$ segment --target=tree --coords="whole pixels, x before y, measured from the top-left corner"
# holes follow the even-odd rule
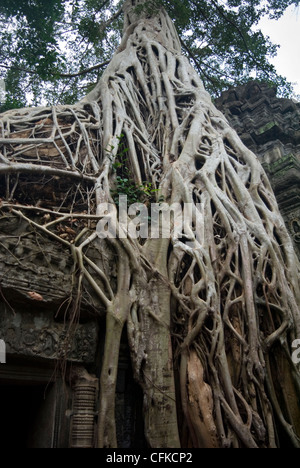
[[[300,313],[299,264],[267,178],[256,156],[245,147],[219,111],[215,108],[198,75],[181,51],[181,44],[173,23],[162,7],[149,11],[142,1],[127,0],[124,5],[125,26],[121,43],[96,87],[77,104],[49,108],[45,107],[9,111],[1,116],[0,163],[2,209],[3,215],[20,218],[44,237],[64,245],[73,259],[75,292],[69,312],[70,322],[79,311],[83,289],[92,288],[101,303],[98,312],[106,315],[106,334],[100,384],[98,447],[117,447],[114,401],[121,334],[127,333],[135,379],[143,389],[145,433],[150,447],[275,447],[284,444],[300,447],[299,368],[292,358],[292,345],[300,335]],[[123,195],[138,197],[145,206],[156,201],[156,207],[184,207],[189,221],[178,231],[178,210],[171,217],[170,236],[154,235],[144,239],[124,231],[124,222],[117,216],[116,191],[121,186]],[[62,235],[57,226],[69,225]],[[125,221],[129,224],[134,221],[129,215]],[[118,236],[109,235],[116,229]],[[99,229],[108,225],[109,231]]]
[[[7,89],[7,101],[1,111],[14,107],[23,107],[27,101],[37,105],[44,103],[74,103],[85,95],[98,81],[119,43],[122,29],[122,1],[76,0],[33,0],[26,2],[19,0],[8,1],[2,0],[0,7],[0,20],[1,26],[0,77],[6,81]],[[277,48],[257,28],[258,21],[265,15],[278,18],[290,4],[298,5],[298,0],[288,0],[281,2],[274,0],[263,2],[259,0],[230,0],[223,2],[216,0],[178,1],[152,0],[147,2],[147,8],[154,9],[163,5],[174,22],[179,33],[183,51],[189,57],[204,83],[206,88],[211,94],[216,95],[231,85],[237,85],[249,80],[249,76],[277,84],[282,94],[290,94],[293,87],[282,77],[277,75],[274,67],[268,61],[276,52]]]

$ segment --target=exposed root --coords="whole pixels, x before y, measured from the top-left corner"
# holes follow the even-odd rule
[[[3,186],[1,193],[3,211],[10,209],[51,239],[69,248],[84,279],[92,288],[106,309],[107,319],[106,340],[100,384],[100,403],[98,441],[99,447],[117,447],[114,414],[114,397],[120,341],[123,328],[127,326],[134,376],[144,390],[145,431],[150,447],[179,447],[181,440],[196,447],[280,447],[282,430],[294,446],[300,446],[300,418],[298,402],[299,371],[287,354],[293,340],[300,337],[300,313],[299,264],[267,178],[257,158],[242,143],[221,114],[214,107],[199,78],[180,50],[180,45],[174,28],[164,11],[151,18],[135,17],[129,0],[124,8],[127,26],[122,43],[96,88],[77,105],[7,112],[0,119],[0,175]],[[118,173],[119,143],[121,134],[128,151],[128,169],[134,184],[151,183],[166,203],[188,203],[192,222],[181,234],[173,227],[170,239],[113,239],[99,240],[95,233],[95,220],[100,220],[97,210],[102,202],[113,202],[112,193]],[[111,264],[109,272],[89,255],[91,247],[105,253],[106,248],[114,253],[116,272]],[[86,218],[89,224],[73,232],[58,232],[56,227],[69,220]],[[177,411],[182,415],[185,430],[178,435]],[[44,225],[40,215],[50,215],[50,220]],[[174,365],[179,379],[174,380]]]

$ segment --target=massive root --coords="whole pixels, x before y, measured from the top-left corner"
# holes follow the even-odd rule
[[[300,447],[299,371],[291,358],[292,341],[300,337],[300,314],[299,265],[269,182],[256,156],[246,148],[224,118],[213,105],[198,76],[181,52],[180,43],[173,25],[163,9],[150,18],[145,14],[136,15],[131,0],[125,3],[125,31],[121,45],[93,92],[76,105],[7,112],[1,116],[0,164],[2,211],[21,218],[51,239],[63,243],[73,256],[78,289],[88,284],[97,296],[106,313],[106,337],[100,384],[98,447],[116,447],[114,400],[121,333],[126,326],[134,374],[144,393],[145,433],[150,447],[277,447],[284,441]],[[152,186],[157,201],[188,206],[191,222],[179,233],[174,218],[170,237],[144,240],[131,237],[98,239],[94,224],[100,219],[99,208],[104,203],[115,205],[116,180],[124,178],[124,165],[133,187]],[[115,258],[114,266],[92,257],[91,248]],[[119,141],[128,151],[125,161]],[[63,232],[57,229],[64,224],[68,226]],[[28,194],[29,180],[34,184]]]

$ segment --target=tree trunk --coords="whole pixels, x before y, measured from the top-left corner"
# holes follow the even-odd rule
[[[148,2],[128,0],[124,4],[125,28],[121,44],[95,89],[77,105],[47,109],[11,111],[2,116],[0,171],[7,179],[6,201],[3,205],[51,238],[69,247],[84,278],[106,308],[107,320],[106,340],[100,384],[98,447],[116,447],[114,399],[120,341],[123,328],[127,329],[135,378],[143,389],[145,432],[150,447],[278,447],[285,441],[300,448],[299,370],[291,358],[292,342],[300,336],[300,312],[299,265],[269,182],[256,156],[245,147],[224,117],[213,105],[198,76],[181,52],[180,42],[173,24],[163,9],[137,11],[136,6]],[[191,220],[180,231],[173,216],[169,237],[144,241],[128,236],[100,239],[94,234],[91,221],[103,216],[103,203],[110,202],[114,209],[104,215],[118,233],[121,224],[116,219],[115,192],[122,181],[126,194],[142,185],[151,184],[157,202],[184,207]],[[21,205],[13,206],[12,198],[17,194],[25,165],[26,172],[45,177],[48,173],[72,187],[63,202],[73,217],[91,217],[88,226],[72,240],[54,233],[60,211],[51,211],[52,221],[43,224],[37,207],[34,216],[24,216]],[[90,253],[92,247],[106,256],[109,251],[114,262],[106,264],[97,263]],[[88,208],[87,213],[77,213],[76,206],[79,190]],[[20,174],[20,179],[10,179],[8,174]],[[39,131],[43,119],[44,130]]]
[[[169,239],[149,239],[145,247],[145,254],[154,271],[147,275],[147,281],[141,288],[140,295],[147,293],[146,299],[141,300],[137,310],[133,311],[128,329],[133,363],[137,380],[141,383],[144,391],[144,416],[147,440],[150,447],[161,448],[167,447],[174,448],[180,448],[178,429],[175,387],[173,369],[173,356],[170,330],[171,324],[171,312],[170,308],[171,292],[169,287],[165,280],[167,276],[167,258]]]

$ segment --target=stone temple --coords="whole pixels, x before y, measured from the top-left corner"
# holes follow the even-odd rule
[[[97,417],[97,394],[103,344],[100,337],[105,334],[105,320],[101,321],[93,315],[93,307],[99,307],[92,293],[81,298],[81,317],[71,325],[65,318],[72,281],[71,264],[61,245],[47,242],[35,232],[26,232],[26,227],[18,217],[0,215],[0,338],[5,346],[5,353],[0,362],[1,434],[2,447],[40,447],[47,448],[82,447],[89,448],[94,446]],[[269,177],[277,198],[280,210],[294,242],[295,248],[300,258],[300,103],[276,97],[276,89],[254,81],[246,85],[228,90],[216,102],[217,107],[222,111],[245,144],[257,155]],[[119,363],[116,406],[118,426],[118,443],[120,448],[144,448],[141,394],[133,380],[125,337]],[[67,354],[67,361],[62,358]]]

